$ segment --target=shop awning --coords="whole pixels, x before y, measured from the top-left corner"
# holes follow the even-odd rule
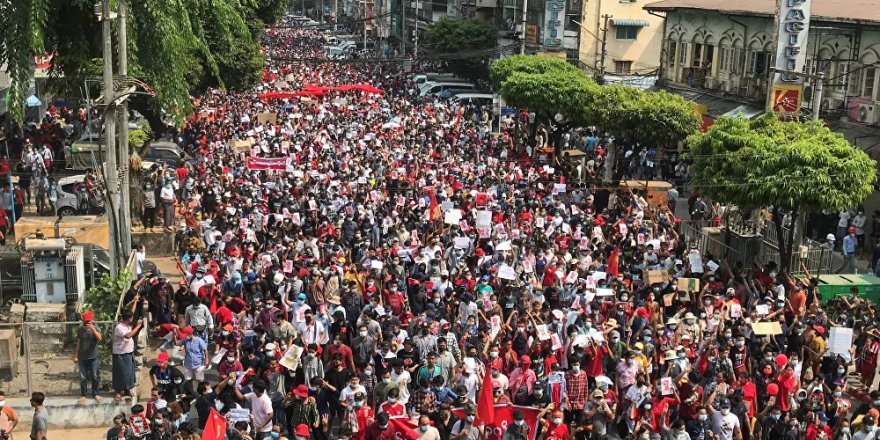
[[[631,19],[612,19],[612,24],[615,26],[643,27],[649,26],[649,22],[647,20]]]

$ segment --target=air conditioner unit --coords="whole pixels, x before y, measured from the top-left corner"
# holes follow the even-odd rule
[[[823,110],[827,110],[831,109],[835,107],[835,101],[831,98],[823,98],[821,104],[821,109]]]
[[[868,123],[876,123],[875,104],[860,104],[859,109],[858,118],[859,122]]]

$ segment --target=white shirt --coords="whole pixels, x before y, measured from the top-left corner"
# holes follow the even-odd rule
[[[174,201],[175,199],[173,188],[169,188],[168,186],[163,186],[160,192],[160,198],[164,201]]]
[[[404,369],[399,376],[395,371],[391,371],[391,379],[397,382],[400,388],[400,392],[398,402],[404,405],[406,405],[410,396],[408,386],[411,381],[411,377],[409,372]]]
[[[439,432],[436,428],[432,426],[428,426],[428,430],[422,433],[420,428],[418,431],[421,434],[418,440],[440,440],[440,436]]]
[[[135,255],[135,263],[136,275],[140,276],[142,274],[143,270],[143,264],[145,260],[145,252],[139,251],[137,251]]]
[[[257,425],[264,423],[273,413],[272,402],[267,393],[263,392],[261,396],[258,397],[255,393],[251,392],[244,396],[249,403],[251,408],[251,412]],[[272,419],[268,421],[259,432],[271,432],[273,427]]]
[[[733,440],[735,429],[740,426],[738,417],[732,413],[728,413],[725,417],[720,411],[717,411],[712,414],[713,430],[720,440]]]
[[[353,390],[350,385],[345,387],[340,393],[340,401],[347,403],[349,407],[353,406],[354,400],[354,395],[359,392],[366,394],[366,391],[363,385],[358,384]]]

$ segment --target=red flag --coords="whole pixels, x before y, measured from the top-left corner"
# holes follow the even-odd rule
[[[395,434],[395,438],[398,438],[412,440],[417,440],[422,436],[418,431],[418,423],[407,417],[403,416],[389,417],[390,426],[391,424],[394,428]]]
[[[438,203],[437,204],[436,194],[434,190],[434,185],[425,187],[425,190],[429,197],[430,203],[428,213],[428,219],[432,221],[440,218],[441,214],[441,210]]]
[[[211,408],[202,436],[202,440],[224,440],[226,433],[226,426],[227,424],[226,419],[215,410]]]
[[[476,420],[481,422],[486,425],[490,425],[494,423],[495,417],[495,405],[493,395],[493,387],[492,382],[491,369],[487,368],[483,379],[481,388],[477,403],[477,409]]]
[[[609,257],[606,272],[610,277],[617,277],[619,273],[619,255],[620,251],[619,247],[615,247]]]

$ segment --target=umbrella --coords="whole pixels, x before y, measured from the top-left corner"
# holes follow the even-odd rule
[[[42,105],[42,102],[34,95],[32,95],[26,99],[25,103],[27,107],[37,107]]]

